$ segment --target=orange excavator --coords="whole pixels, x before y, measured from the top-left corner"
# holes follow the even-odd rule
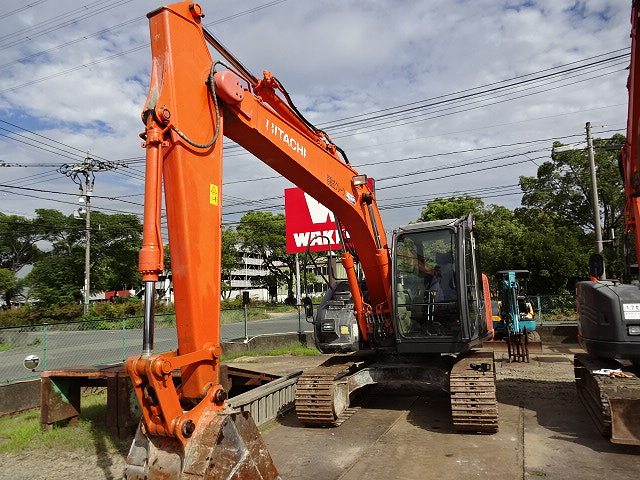
[[[220,306],[223,137],[231,139],[333,211],[338,220],[344,248],[341,258],[348,280],[332,285],[314,320],[316,342],[324,353],[359,351],[349,355],[338,355],[299,378],[295,410],[304,425],[333,426],[344,420],[353,392],[371,383],[398,382],[434,384],[450,391],[454,427],[464,430],[494,433],[498,428],[493,355],[472,350],[492,335],[488,282],[477,274],[472,217],[414,224],[399,228],[388,242],[377,204],[374,184],[350,165],[346,155],[327,134],[304,119],[281,83],[267,70],[261,79],[254,76],[202,26],[202,6],[187,0],[149,12],[152,58],[150,86],[143,112],[146,171],[143,241],[139,264],[146,290],[142,354],[125,362],[143,417],[128,457],[125,474],[126,479],[278,478],[278,473],[250,415],[231,411],[226,404],[227,393],[221,383]],[[153,353],[154,285],[162,271],[161,210],[163,186],[171,248],[178,350],[165,353]],[[221,58],[213,61],[209,47]]]

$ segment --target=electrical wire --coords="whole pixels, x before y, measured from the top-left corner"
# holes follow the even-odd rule
[[[66,27],[71,26],[82,20],[101,14],[129,3],[134,0],[119,0],[112,4],[103,6],[102,4],[108,4],[110,0],[99,0],[79,8],[77,7],[68,12],[60,14],[53,18],[39,23],[29,27],[23,28],[18,32],[13,32],[0,36],[0,50],[10,48],[35,39]],[[63,19],[68,18],[59,23],[51,25],[54,21]],[[81,11],[80,15],[71,16],[71,14],[76,14]],[[94,11],[90,11],[93,7],[97,7]]]
[[[37,0],[25,5],[21,6],[18,8],[8,12],[1,14],[0,15],[0,20],[2,20],[11,16],[17,13],[19,13],[23,12],[27,9],[34,7],[47,1],[49,0]]]

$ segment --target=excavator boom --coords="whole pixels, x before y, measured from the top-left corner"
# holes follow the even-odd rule
[[[376,338],[392,336],[389,248],[372,188],[366,178],[353,169],[326,133],[315,128],[298,112],[281,83],[267,70],[261,80],[253,75],[202,27],[203,10],[198,4],[186,1],[157,9],[149,14],[152,57],[151,80],[142,118],[145,125],[146,172],[143,241],[139,265],[146,286],[143,354],[125,362],[144,418],[128,459],[126,478],[274,478],[278,475],[251,418],[226,411],[226,392],[220,380],[220,319],[223,138],[230,138],[333,211],[344,229],[349,232],[352,251],[343,254],[361,338],[373,345]],[[163,269],[161,230],[161,211],[163,186],[171,253],[178,345],[176,352],[153,353],[153,315],[154,285]],[[368,289],[366,299],[356,277],[354,255],[364,271]],[[209,45],[223,58],[213,61]],[[224,454],[223,443],[228,451],[238,451],[238,455]]]

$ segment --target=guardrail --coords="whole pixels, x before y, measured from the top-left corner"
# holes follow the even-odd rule
[[[299,371],[273,381],[236,396],[229,398],[227,402],[229,406],[235,410],[244,411],[249,411],[253,419],[258,427],[274,420],[294,407],[296,382],[302,371]]]

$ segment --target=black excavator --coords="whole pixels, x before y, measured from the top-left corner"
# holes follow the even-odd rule
[[[602,434],[610,438],[613,443],[640,445],[640,282],[636,279],[627,283],[616,280],[599,280],[605,270],[602,255],[594,254],[590,262],[590,280],[577,283],[577,301],[579,328],[579,340],[588,353],[576,355],[574,361],[576,383],[580,397]],[[629,98],[626,141],[621,152],[620,165],[623,176],[626,201],[625,212],[626,238],[635,240],[635,252],[640,251],[640,181],[638,128],[640,119],[640,51],[638,46],[640,1],[633,0],[631,15],[631,59],[628,83]],[[627,248],[626,264],[631,265],[630,253]]]

